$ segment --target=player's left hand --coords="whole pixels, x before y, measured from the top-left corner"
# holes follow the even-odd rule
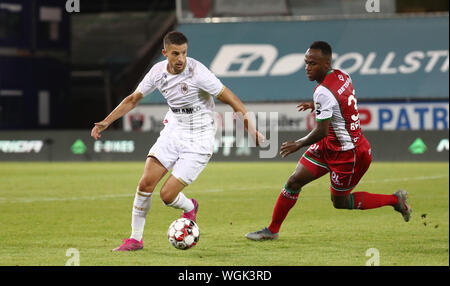
[[[281,147],[280,154],[283,158],[290,154],[295,152],[299,150],[301,147],[300,143],[299,143],[295,141],[290,141],[282,143]]]

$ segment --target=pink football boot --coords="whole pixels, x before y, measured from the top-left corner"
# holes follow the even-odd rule
[[[143,240],[140,241],[140,242],[134,239],[130,238],[123,240],[123,244],[112,250],[115,251],[134,251],[139,250],[143,248]]]
[[[195,222],[196,222],[196,215],[198,211],[199,204],[198,203],[195,199],[191,199],[191,200],[194,205],[194,209],[187,213],[183,212],[182,217],[182,218],[186,218],[191,220]]]

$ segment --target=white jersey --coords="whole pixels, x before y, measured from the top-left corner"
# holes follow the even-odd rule
[[[186,67],[182,73],[175,75],[167,72],[168,60],[161,61],[153,66],[138,86],[137,90],[145,96],[158,89],[167,101],[170,108],[163,123],[168,127],[180,130],[187,130],[194,134],[209,131],[215,131],[213,114],[215,106],[213,98],[219,96],[223,91],[225,87],[217,77],[207,68],[201,62],[187,56],[186,61]]]

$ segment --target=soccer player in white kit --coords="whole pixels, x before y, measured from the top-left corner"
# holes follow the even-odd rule
[[[164,120],[165,126],[156,142],[151,148],[148,154],[143,174],[136,191],[132,212],[132,232],[130,238],[124,240],[114,251],[130,251],[143,249],[143,234],[146,216],[150,209],[154,189],[161,179],[172,169],[171,174],[160,189],[160,196],[165,205],[183,210],[182,217],[196,221],[196,216],[198,209],[198,202],[194,199],[189,199],[183,194],[182,190],[194,181],[206,166],[212,155],[214,146],[215,128],[213,113],[215,105],[213,97],[231,106],[234,111],[244,123],[245,127],[257,146],[265,140],[264,136],[258,132],[248,116],[246,108],[237,96],[229,89],[207,68],[203,64],[192,58],[187,57],[188,40],[181,32],[171,31],[164,38],[164,48],[162,52],[167,59],[156,64],[149,71],[133,93],[125,98],[103,121],[97,122],[91,132],[91,136],[96,140],[100,138],[102,133],[111,123],[120,118],[137,106],[143,97],[158,89],[168,102],[169,109]]]

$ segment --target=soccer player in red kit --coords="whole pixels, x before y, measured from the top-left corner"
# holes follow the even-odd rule
[[[290,209],[295,205],[302,187],[312,181],[330,172],[331,190],[331,199],[335,208],[340,209],[356,209],[365,210],[387,206],[391,206],[397,211],[401,213],[405,221],[409,221],[412,210],[407,201],[407,191],[400,190],[391,195],[362,192],[352,192],[370,165],[372,157],[370,144],[364,136],[361,130],[356,96],[350,76],[341,70],[331,68],[332,54],[331,46],[327,43],[322,41],[313,42],[305,55],[306,75],[310,81],[316,81],[318,84],[314,91],[313,102],[303,103],[297,106],[301,112],[309,109],[316,112],[316,125],[312,131],[304,137],[297,140],[283,143],[280,152],[283,158],[305,146],[309,147],[300,160],[294,172],[288,179],[277,200],[273,211],[272,220],[269,226],[258,231],[246,234],[247,238],[253,240],[270,240],[277,239],[280,228]]]

